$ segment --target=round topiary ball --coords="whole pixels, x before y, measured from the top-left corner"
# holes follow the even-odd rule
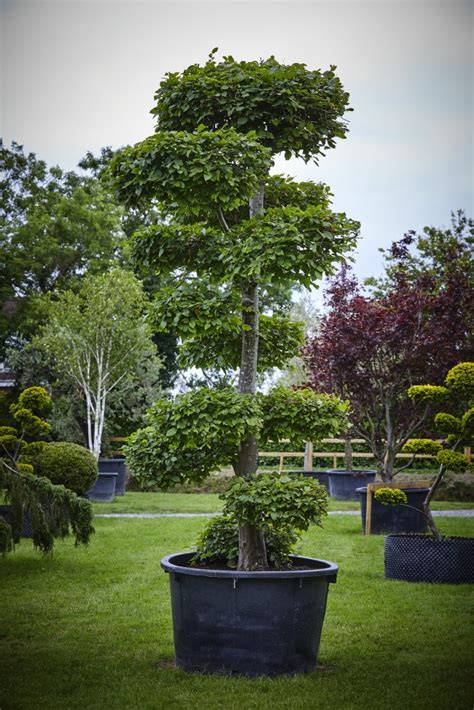
[[[45,446],[35,461],[35,474],[46,477],[54,484],[61,484],[79,494],[87,491],[97,478],[98,472],[97,462],[93,454],[86,448],[77,444],[64,442],[52,442]]]

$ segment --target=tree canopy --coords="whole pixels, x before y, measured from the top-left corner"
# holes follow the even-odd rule
[[[42,312],[36,297],[64,288],[71,288],[86,273],[99,273],[108,267],[119,255],[125,237],[121,227],[121,208],[110,200],[110,196],[98,180],[72,172],[65,172],[58,167],[49,167],[33,153],[25,154],[22,147],[14,142],[10,148],[0,146],[0,254],[0,288],[2,345],[14,334],[29,336],[35,331],[38,319],[42,319]]]
[[[342,214],[332,212],[329,188],[269,175],[273,155],[280,152],[315,160],[347,132],[343,117],[349,99],[332,67],[326,72],[308,70],[303,64],[283,65],[272,58],[255,62],[237,62],[230,56],[217,63],[212,54],[208,62],[166,76],[156,94],[157,132],[147,139],[118,153],[110,164],[110,176],[118,194],[128,207],[139,206],[142,200],[155,200],[166,219],[138,230],[133,236],[131,251],[136,268],[153,268],[159,277],[173,272],[178,283],[157,290],[152,316],[157,329],[172,329],[179,335],[182,364],[238,369],[238,387],[204,388],[158,404],[149,414],[149,426],[132,435],[126,452],[135,474],[167,487],[177,480],[201,478],[224,463],[231,464],[237,474],[251,480],[256,470],[259,438],[297,431],[299,439],[339,430],[345,419],[345,404],[334,398],[283,390],[256,397],[256,373],[288,359],[301,341],[301,329],[281,310],[281,296],[297,282],[308,286],[335,268],[355,242],[359,225]],[[248,513],[235,513],[240,527],[239,568],[266,567],[264,536]],[[307,515],[318,518],[315,508]]]
[[[442,382],[446,371],[462,359],[468,345],[470,332],[467,326],[471,315],[463,308],[471,296],[459,289],[459,284],[449,276],[441,285],[439,272],[434,276],[424,269],[410,275],[400,267],[389,272],[390,282],[376,293],[365,292],[347,268],[331,284],[327,293],[328,312],[321,320],[320,329],[304,348],[304,357],[309,373],[309,382],[314,389],[337,393],[351,402],[351,418],[355,432],[369,443],[385,481],[390,480],[395,472],[395,455],[401,451],[407,440],[427,422],[430,410],[429,401],[412,400],[406,397],[406,391],[412,385],[430,381],[437,384]]]
[[[85,398],[87,415],[87,438],[88,446],[98,459],[100,455],[107,399],[112,391],[135,370],[137,362],[156,357],[155,351],[144,315],[145,298],[140,284],[130,272],[116,269],[106,274],[86,277],[78,292],[63,291],[51,305],[48,322],[35,341],[35,345],[46,352],[62,375],[74,383]]]

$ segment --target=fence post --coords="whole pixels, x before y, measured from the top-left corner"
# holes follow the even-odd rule
[[[313,442],[306,442],[305,446],[304,465],[304,471],[313,471]]]

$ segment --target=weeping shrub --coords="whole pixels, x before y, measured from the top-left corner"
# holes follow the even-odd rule
[[[6,522],[4,518],[0,516],[0,552],[5,553],[11,550],[13,544],[19,541],[23,527],[23,517],[26,511],[30,517],[33,533],[32,537],[35,547],[46,553],[52,550],[55,538],[65,538],[71,531],[75,537],[76,544],[87,544],[94,531],[92,523],[92,506],[88,500],[80,498],[72,491],[61,485],[54,485],[48,479],[37,476],[26,470],[14,469],[4,462],[0,463],[0,488],[4,489],[6,502],[11,504],[10,522]]]

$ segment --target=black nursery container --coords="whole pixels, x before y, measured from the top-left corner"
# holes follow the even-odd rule
[[[115,491],[117,476],[118,476],[117,472],[99,472],[96,480],[92,487],[87,491],[86,496],[90,501],[103,503],[112,502],[115,496]]]
[[[336,581],[338,566],[330,562],[304,557],[292,557],[294,568],[290,570],[245,572],[227,569],[218,570],[186,567],[193,553],[172,554],[161,561],[162,568],[170,574],[170,582],[176,664],[187,671],[218,673],[222,672],[252,676],[286,674],[306,672],[315,670],[325,610],[329,583]]]
[[[23,516],[23,524],[21,533],[21,537],[30,538],[33,536],[33,530],[31,520],[28,511],[24,511]],[[0,516],[2,516],[9,525],[12,525],[13,520],[12,509],[12,505],[0,505]]]
[[[337,500],[358,500],[358,495],[356,491],[360,486],[369,484],[375,482],[375,471],[363,470],[358,470],[348,471],[335,469],[327,472],[329,480],[329,492],[331,497]]]
[[[445,537],[439,540],[429,535],[415,534],[392,534],[386,536],[384,542],[384,552],[385,578],[389,579],[413,582],[448,583],[453,584],[474,583],[474,537]]]
[[[329,493],[329,476],[327,471],[315,471],[297,470],[293,470],[288,472],[290,474],[296,474],[305,476],[313,478],[318,481],[321,485],[324,485]]]
[[[115,490],[115,495],[120,496],[124,495],[126,490],[126,469],[125,458],[113,458],[109,459],[98,459],[98,469],[100,473],[116,472],[117,476]]]
[[[423,513],[423,503],[429,491],[429,488],[402,489],[407,497],[407,505],[383,505],[372,496],[371,528],[370,533],[375,534],[400,533],[410,532],[423,533],[427,531],[427,522],[426,517]],[[361,510],[362,530],[365,531],[367,499],[367,487],[362,487],[355,490],[360,497]]]

